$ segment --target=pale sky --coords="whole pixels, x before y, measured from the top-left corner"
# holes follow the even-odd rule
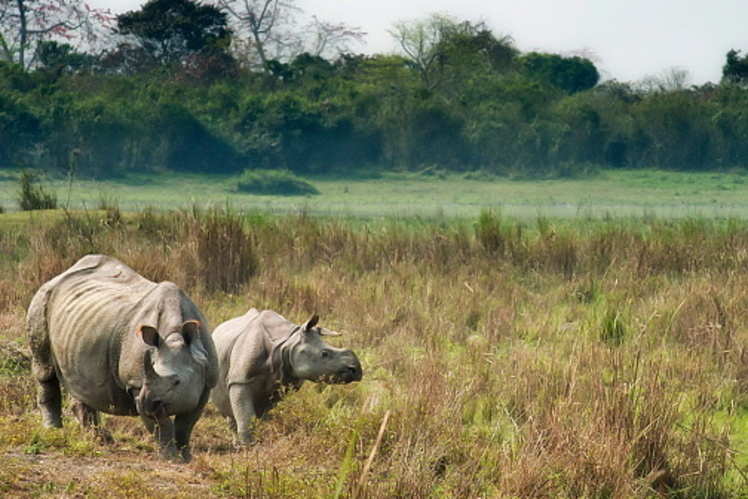
[[[748,51],[748,0],[493,0],[296,0],[307,14],[313,14],[322,19],[359,27],[367,33],[365,45],[360,46],[358,51],[366,53],[386,53],[396,51],[396,46],[387,31],[396,21],[418,19],[435,12],[451,15],[459,20],[484,21],[497,34],[510,34],[521,51],[537,50],[560,53],[584,52],[594,54],[595,62],[605,78],[633,81],[649,76],[656,76],[671,68],[685,69],[690,73],[690,83],[719,82],[727,50],[733,48]],[[116,13],[139,8],[143,0],[90,0],[97,7],[109,7]]]

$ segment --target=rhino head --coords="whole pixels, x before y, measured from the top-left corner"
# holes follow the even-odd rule
[[[135,400],[138,413],[149,416],[158,417],[189,412],[197,406],[206,384],[206,371],[207,355],[200,339],[200,324],[196,321],[188,321],[183,323],[180,330],[167,335],[165,339],[160,336],[158,330],[150,326],[141,326],[139,333],[144,343],[150,347],[145,352],[143,359],[143,369],[144,375],[142,387]]]
[[[322,336],[338,336],[340,334],[320,327],[316,327],[319,318],[316,314],[300,327],[297,341],[290,352],[289,359],[293,375],[298,379],[330,383],[343,384],[362,380],[362,367],[357,357],[351,350],[332,347],[323,341]]]

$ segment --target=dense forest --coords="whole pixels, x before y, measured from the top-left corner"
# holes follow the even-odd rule
[[[239,12],[229,3],[204,4],[186,0],[151,0],[139,10],[101,19],[98,38],[110,41],[104,49],[78,50],[59,37],[31,37],[44,30],[20,32],[9,1],[2,4],[10,16],[0,16],[0,135],[0,167],[31,167],[103,177],[118,175],[133,169],[214,172],[232,172],[252,168],[284,168],[302,174],[357,174],[384,169],[474,171],[523,176],[574,176],[603,167],[622,168],[653,167],[693,170],[744,168],[748,163],[748,59],[735,49],[727,54],[721,83],[690,87],[676,70],[641,83],[601,81],[595,64],[586,57],[519,51],[509,36],[495,34],[484,24],[436,15],[394,26],[391,33],[402,49],[400,54],[357,55],[338,42],[361,35],[345,27],[320,23],[314,48],[298,45],[295,52],[278,37],[266,36],[273,25],[249,12]],[[70,29],[88,26],[82,22],[51,26]]]

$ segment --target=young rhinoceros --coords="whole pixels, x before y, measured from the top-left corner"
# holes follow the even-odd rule
[[[213,335],[219,360],[219,380],[211,395],[211,400],[228,420],[240,443],[250,443],[253,420],[262,416],[275,406],[287,389],[298,389],[305,380],[333,383],[348,383],[362,379],[362,368],[356,355],[350,350],[331,347],[322,340],[323,335],[335,336],[339,334],[316,326],[319,318],[315,315],[301,327],[272,311],[267,310],[260,312],[253,308],[244,315],[225,322],[215,328]]]
[[[31,345],[33,374],[39,384],[37,399],[45,427],[61,427],[61,381],[74,400],[73,411],[83,426],[99,427],[98,411],[120,415],[140,415],[145,425],[157,439],[164,457],[190,459],[189,441],[193,427],[208,400],[210,389],[216,384],[218,367],[214,344],[203,317],[197,308],[177,286],[170,282],[154,283],[144,278],[116,259],[100,255],[88,255],[64,272],[43,285],[32,299],[27,315],[27,328]]]

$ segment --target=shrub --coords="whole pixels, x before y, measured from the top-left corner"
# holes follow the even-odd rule
[[[315,195],[320,193],[314,186],[286,170],[245,170],[239,178],[237,185],[237,189],[241,192],[269,195]]]
[[[57,196],[53,193],[48,193],[42,186],[38,184],[38,176],[34,173],[30,171],[23,171],[19,180],[21,189],[19,193],[19,203],[21,210],[27,211],[32,210],[53,209],[57,209]]]

